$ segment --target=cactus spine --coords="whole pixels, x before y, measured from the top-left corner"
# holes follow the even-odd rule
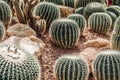
[[[0,40],[2,40],[5,35],[5,29],[4,25],[0,22]]]
[[[56,80],[88,80],[89,69],[87,64],[86,61],[79,56],[76,56],[66,55],[61,57],[56,61],[55,66],[55,70],[54,68],[56,78],[58,79]]]
[[[60,11],[58,7],[54,4],[49,2],[41,2],[37,5],[36,6],[34,9],[34,13],[35,15],[40,17],[41,19],[45,19],[47,24],[47,27],[49,27],[49,26],[54,20],[59,18],[60,16]]]
[[[46,30],[46,21],[43,19],[39,19],[41,20],[37,21],[37,24],[34,29],[38,35],[43,34],[44,34],[44,33]]]
[[[120,63],[119,65],[120,61],[120,52],[119,51],[115,51],[109,50],[108,51],[104,51],[100,52],[100,53],[97,57],[93,64],[93,72],[95,79],[96,80],[120,80]]]
[[[79,14],[83,15],[84,9],[84,7],[81,7],[75,10],[75,14]]]
[[[89,3],[88,6],[87,4],[84,10],[84,15],[87,20],[91,14],[98,12],[105,12],[106,10],[105,6],[103,4],[96,2],[91,2],[93,3]]]
[[[56,20],[52,23],[50,27],[50,32],[49,30],[51,38],[51,39],[54,44],[62,48],[66,49],[74,47],[78,41],[80,33],[79,27],[75,21],[68,19],[59,19],[57,20]]]
[[[83,34],[84,29],[86,26],[86,21],[83,15],[76,14],[72,14],[68,16],[68,19],[71,19],[77,22],[78,25],[80,30],[80,36],[84,35]]]
[[[114,5],[109,7],[105,10],[115,13],[118,18],[120,15],[120,7],[116,5]]]
[[[7,25],[11,20],[12,16],[12,12],[9,6],[6,2],[2,1],[0,1],[0,17],[1,23],[2,21],[4,25]]]
[[[98,33],[103,34],[107,34],[107,33],[109,30],[112,24],[112,20],[110,16],[106,13],[94,13],[89,17],[88,21],[88,25],[90,28],[92,30]]]
[[[40,67],[38,62],[36,58],[34,58],[36,57],[32,55],[25,51],[21,48],[16,46],[13,46],[2,44],[0,46],[0,80],[40,80]]]
[[[115,21],[114,28],[112,35],[110,39],[110,42],[112,49],[116,50],[120,50],[120,17]]]

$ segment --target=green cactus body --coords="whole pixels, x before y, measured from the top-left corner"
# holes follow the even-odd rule
[[[116,20],[114,24],[114,28],[113,33],[116,33],[114,34],[120,35],[120,15],[117,20]]]
[[[41,19],[45,19],[47,24],[47,27],[49,27],[49,26],[54,20],[59,18],[60,16],[60,11],[58,7],[54,4],[49,2],[42,2],[37,5],[36,6],[34,9],[34,13],[35,15],[40,17]]]
[[[100,53],[95,60],[93,64],[93,67],[92,67],[95,80],[120,80],[120,52],[118,51],[106,50],[108,51],[104,51],[100,52]]]
[[[12,1],[10,0],[0,0],[1,1],[5,1],[11,8],[12,10],[13,6]]]
[[[98,33],[103,34],[107,34],[107,33],[109,30],[112,24],[112,20],[110,16],[106,13],[94,13],[89,17],[88,21],[88,25],[90,28],[92,30]]]
[[[74,8],[75,2],[75,0],[62,0],[65,2],[63,4],[66,6]]]
[[[11,20],[12,18],[12,12],[8,4],[3,1],[0,1],[0,21],[3,22],[4,25],[8,24]]]
[[[0,22],[0,40],[2,40],[5,35],[5,29],[4,25]]]
[[[119,5],[120,7],[120,0],[112,0],[112,4],[115,5]]]
[[[88,6],[87,4],[84,10],[84,15],[87,20],[91,14],[98,12],[106,12],[106,9],[104,5],[100,3],[96,2],[91,2],[93,3],[89,3]]]
[[[96,2],[103,3],[104,4],[106,0],[76,0],[76,8],[83,7],[84,7],[88,4],[92,2]]]
[[[61,48],[66,49],[67,49],[71,48],[75,46],[79,39],[80,32],[79,27],[75,21],[68,19],[59,19],[57,20],[56,20],[52,23],[50,27],[50,32],[49,30],[51,38],[51,39],[53,43]]]
[[[81,7],[75,10],[75,14],[79,14],[83,15],[84,9],[84,7]]]
[[[109,7],[105,10],[115,13],[118,18],[120,15],[120,7],[116,5],[114,5]]]
[[[16,46],[13,46],[2,44],[0,46],[0,80],[40,80],[40,67],[38,62],[36,58],[34,58],[36,57],[32,55],[25,51],[21,48]]]
[[[112,21],[112,27],[111,27],[112,29],[115,21],[116,21],[117,17],[113,12],[107,11],[105,12],[111,17]]]
[[[76,14],[72,14],[68,16],[68,19],[71,19],[77,22],[78,25],[80,30],[80,36],[84,35],[83,34],[84,29],[86,26],[86,21],[83,15]]]
[[[67,55],[63,56],[56,60],[54,72],[55,72],[55,77],[56,75],[57,80],[88,80],[89,69],[87,64],[85,60],[80,56],[76,56]]]
[[[59,5],[63,5],[63,0],[46,0],[44,1],[51,2],[52,2]]]
[[[37,21],[37,27],[36,25],[34,29],[38,35],[41,34],[43,34],[46,30],[46,21],[43,19],[39,19],[41,20]]]

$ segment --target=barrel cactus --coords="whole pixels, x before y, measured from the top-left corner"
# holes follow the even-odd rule
[[[47,24],[47,27],[49,27],[49,26],[54,20],[59,18],[60,16],[60,11],[58,7],[54,4],[49,2],[40,2],[39,4],[35,6],[34,11],[34,13],[35,15],[40,17],[40,19],[45,19]]]
[[[0,22],[0,40],[2,40],[5,35],[5,29],[4,25]]]
[[[11,20],[12,16],[12,12],[9,6],[6,2],[2,1],[0,1],[0,21],[3,22],[4,25],[10,24],[9,23]]]
[[[98,2],[103,4],[107,1],[105,0],[76,0],[76,8],[83,7],[84,7],[88,4],[92,2]]]
[[[62,0],[65,2],[63,4],[66,6],[74,8],[75,6],[74,7],[75,3],[75,0]]]
[[[118,18],[120,15],[120,7],[116,5],[114,5],[109,7],[105,10],[115,13]]]
[[[68,19],[60,19],[56,20],[51,24],[49,32],[50,32],[50,36],[53,43],[61,48],[66,49],[68,49],[74,47],[78,41],[80,33],[79,27],[75,21]]]
[[[45,0],[45,1],[54,3],[59,5],[63,5],[63,0]]]
[[[94,13],[89,17],[88,21],[88,25],[90,28],[90,30],[92,30],[98,33],[103,34],[107,34],[107,33],[111,27],[112,23],[112,20],[110,16],[106,13]]]
[[[57,79],[58,80],[88,80],[89,70],[89,68],[86,62],[81,56],[76,56],[67,55],[63,56],[56,60],[55,67],[54,69],[55,75]]]
[[[85,27],[86,27],[86,21],[83,15],[76,14],[72,14],[68,16],[68,19],[71,19],[77,22],[78,25],[80,30],[80,36],[83,36],[83,32]]]
[[[112,49],[116,50],[120,50],[120,17],[115,21],[114,28],[114,29],[110,39],[110,42]]]
[[[34,28],[34,29],[38,35],[39,35],[43,34],[46,30],[46,21],[43,19],[41,19],[36,22],[37,24]]]
[[[91,14],[98,12],[105,12],[106,11],[106,7],[102,4],[97,2],[91,2],[93,3],[89,3],[88,6],[87,4],[84,10],[84,15],[87,20]]]
[[[120,0],[112,0],[112,4],[115,5],[119,5],[120,7]]]
[[[79,14],[83,15],[84,9],[84,7],[81,7],[75,10],[76,15],[77,14]]]
[[[100,53],[95,60],[93,64],[93,69],[92,67],[93,71],[93,72],[95,80],[120,80],[120,52],[118,51],[106,50],[108,51],[104,51],[100,52]]]
[[[117,17],[113,12],[107,11],[105,12],[111,17],[112,21],[112,27],[111,27],[112,29],[115,21],[116,21]]]
[[[17,46],[12,46],[4,44],[1,44],[0,47],[0,66],[1,64],[0,69],[0,80],[40,80],[40,66],[37,59],[36,60],[35,56],[32,55],[25,51],[21,48]]]

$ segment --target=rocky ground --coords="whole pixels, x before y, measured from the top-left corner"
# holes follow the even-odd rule
[[[55,60],[62,55],[71,54],[76,55],[80,55],[80,54],[84,56],[90,66],[90,71],[91,69],[91,65],[95,58],[96,54],[98,54],[99,51],[104,50],[110,49],[109,41],[111,33],[108,33],[108,35],[103,35],[92,32],[87,29],[85,29],[83,34],[84,36],[85,37],[81,37],[79,40],[78,44],[72,49],[67,50],[61,49],[54,45],[52,43],[49,36],[47,35],[49,34],[44,35],[44,37],[41,37],[39,38],[43,40],[45,44],[45,48],[44,52],[43,52],[41,57],[39,57],[40,63],[41,61],[42,71],[42,77],[41,75],[42,79],[40,80],[56,80],[54,74],[54,70]],[[94,80],[92,74],[93,73],[90,73],[89,80]]]

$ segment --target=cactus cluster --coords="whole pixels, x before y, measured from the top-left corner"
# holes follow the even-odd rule
[[[47,24],[47,27],[49,27],[49,26],[54,20],[59,18],[60,16],[60,11],[58,7],[54,4],[49,2],[40,2],[40,3],[36,5],[34,9],[34,13],[35,15],[40,17],[40,19],[45,19]]]
[[[0,47],[0,80],[40,80],[40,73],[41,75],[40,70],[41,72],[40,67],[38,61],[35,57],[35,56],[32,55],[25,51],[21,48],[17,46],[12,46],[4,44],[1,44]]]
[[[120,0],[112,0],[112,4],[115,5],[119,5],[120,7]]]
[[[93,67],[92,67],[95,80],[120,80],[120,52],[118,51],[106,50],[108,51],[104,51],[100,52],[100,53],[95,60],[93,64]]]
[[[2,1],[0,1],[0,21],[3,22],[4,25],[10,24],[9,23],[11,20],[12,16],[12,12],[9,6],[6,2]]]
[[[51,39],[53,43],[61,48],[66,49],[67,49],[71,48],[75,46],[79,39],[80,32],[79,27],[75,21],[68,19],[59,19],[57,20],[56,20],[51,24],[49,32],[50,34]]]
[[[66,18],[74,20],[78,25],[80,30],[80,36],[84,35],[83,34],[84,29],[86,26],[86,21],[83,15],[76,14],[72,14],[70,15]]]
[[[39,35],[43,34],[46,30],[46,21],[43,19],[41,19],[37,21],[36,24],[37,24],[34,28],[34,29],[38,35]]]
[[[110,41],[112,49],[116,50],[120,50],[120,17],[115,21],[114,28],[114,29],[110,39]]]
[[[107,33],[109,30],[112,24],[112,20],[110,16],[106,13],[94,13],[89,17],[88,22],[88,27],[90,27],[90,30],[94,31],[101,34],[107,34]]]
[[[100,12],[98,13],[103,12],[107,11],[106,10],[105,6],[103,4],[96,2],[91,2],[93,3],[89,3],[88,6],[87,4],[84,10],[84,15],[87,20],[91,14],[92,16],[93,13]]]
[[[5,35],[5,29],[4,25],[0,22],[0,40],[2,40]]]
[[[66,55],[61,57],[57,60],[56,60],[54,72],[55,72],[56,79],[59,80],[88,80],[89,70],[88,66],[86,62],[81,56],[76,56]]]
[[[84,7],[79,7],[79,8],[75,10],[75,14],[79,14],[83,15],[84,9]]]
[[[120,7],[116,5],[114,5],[109,7],[105,10],[115,13],[118,18],[120,15]]]

